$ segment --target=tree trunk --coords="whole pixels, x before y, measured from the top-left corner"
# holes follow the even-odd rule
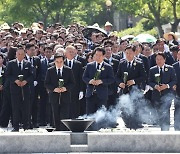
[[[177,28],[179,24],[180,20],[176,20],[173,24],[171,22],[171,30],[172,32],[176,32],[177,30]]]
[[[155,21],[157,27],[159,32],[159,37],[163,37],[164,32],[162,28],[161,23],[159,21]]]

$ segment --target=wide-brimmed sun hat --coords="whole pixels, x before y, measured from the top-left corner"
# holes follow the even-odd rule
[[[176,36],[174,32],[168,32],[170,33],[165,33],[164,36],[165,39],[168,40],[168,35],[172,35],[176,41],[177,40],[178,40],[177,34]]]

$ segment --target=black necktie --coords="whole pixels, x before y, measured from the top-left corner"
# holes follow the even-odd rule
[[[131,62],[128,62],[128,69],[132,68],[131,67]]]
[[[32,62],[32,58],[30,56],[30,61],[32,65],[33,63]]]
[[[100,68],[100,63],[98,63],[97,68],[98,71]]]
[[[160,68],[160,82],[162,83],[163,72],[163,68]]]
[[[22,70],[21,66],[21,62],[19,62],[19,70],[21,71]]]
[[[49,63],[47,59],[45,57],[45,62],[48,67]]]
[[[58,77],[59,79],[62,78],[61,69],[58,69]]]
[[[71,69],[71,61],[69,61],[69,66]]]

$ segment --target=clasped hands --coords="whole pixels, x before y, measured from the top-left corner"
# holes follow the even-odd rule
[[[54,89],[54,92],[59,93],[66,92],[67,91],[66,87],[64,87],[58,88],[58,87]]]
[[[22,87],[26,85],[27,83],[27,81],[25,80],[21,81],[19,80],[15,80],[15,83],[20,87]]]
[[[97,80],[91,79],[89,82],[89,84],[91,84],[95,86],[97,86],[103,83],[102,80]]]
[[[168,85],[166,84],[163,84],[159,85],[155,85],[155,89],[159,91],[160,92],[168,88]]]
[[[130,86],[134,85],[135,83],[135,81],[133,80],[128,80],[126,85],[125,83],[120,83],[119,86],[120,88],[124,89],[127,84],[128,88]]]

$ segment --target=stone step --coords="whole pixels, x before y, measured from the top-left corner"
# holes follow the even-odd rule
[[[71,148],[71,152],[88,152],[88,145],[72,145],[70,146]]]

